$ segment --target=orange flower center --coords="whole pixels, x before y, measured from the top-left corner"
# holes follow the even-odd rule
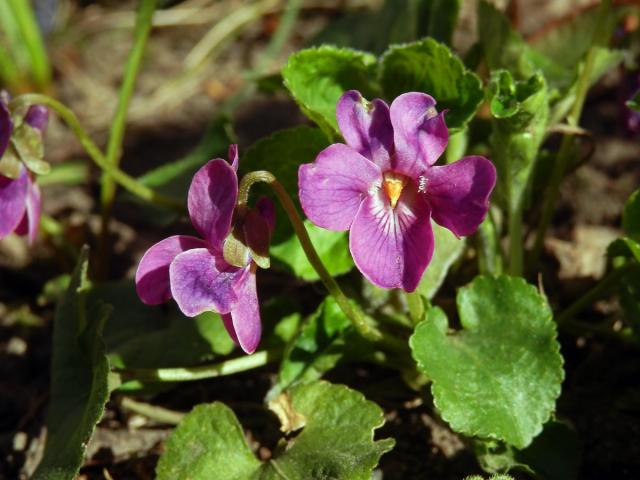
[[[383,185],[383,189],[389,199],[390,204],[392,208],[395,208],[403,190],[406,185],[407,185],[408,181],[407,177],[396,173],[389,172],[384,174]]]

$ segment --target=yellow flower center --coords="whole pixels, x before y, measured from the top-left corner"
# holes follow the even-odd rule
[[[389,172],[384,174],[383,185],[383,189],[389,199],[390,204],[392,208],[395,208],[399,199],[404,188],[408,182],[408,178],[404,176],[396,173]]]

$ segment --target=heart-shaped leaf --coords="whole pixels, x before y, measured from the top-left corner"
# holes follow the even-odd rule
[[[323,46],[316,48],[307,49],[292,54],[282,72],[285,85],[288,89],[305,114],[314,121],[329,135],[334,137],[338,131],[336,116],[336,105],[339,99],[344,92],[352,89],[359,90],[365,98],[373,98],[378,89],[375,83],[376,73],[376,59],[372,54],[349,49],[342,49],[330,46]]]
[[[390,100],[403,93],[413,91],[425,92],[434,97],[438,103],[438,110],[449,109],[446,116],[448,128],[455,130],[462,127],[472,118],[483,99],[484,94],[481,81],[474,73],[467,70],[460,59],[445,45],[430,38],[410,44],[393,46],[382,56],[380,68],[380,77],[385,96]]]
[[[457,298],[458,309],[463,330],[449,334],[447,318],[441,309],[435,308],[428,311],[426,320],[418,325],[410,341],[413,354],[420,368],[432,381],[432,391],[437,408],[455,431],[469,435],[502,440],[521,449],[529,445],[553,412],[563,379],[562,360],[551,310],[545,298],[522,279],[505,276],[493,277],[481,276],[459,291]]]
[[[370,480],[372,472],[382,454],[390,450],[394,443],[392,439],[373,441],[373,431],[384,423],[381,409],[374,403],[366,400],[361,394],[346,387],[325,382],[316,382],[295,387],[270,402],[270,407],[280,418],[283,431],[289,434],[303,428],[276,451],[268,462],[263,463],[255,458],[244,438],[241,426],[231,410],[221,403],[199,406],[187,415],[168,440],[165,453],[160,460],[156,471],[158,480],[209,480],[214,476],[218,480],[258,479],[262,480],[301,479],[333,479]]]

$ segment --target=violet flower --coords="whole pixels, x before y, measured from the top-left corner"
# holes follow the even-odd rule
[[[0,239],[13,232],[22,235],[27,235],[29,243],[33,243],[38,233],[41,210],[41,197],[39,188],[33,179],[31,174],[22,163],[19,168],[19,173],[15,179],[0,174],[0,220]],[[9,147],[13,126],[10,113],[5,103],[0,100],[0,160]],[[25,122],[42,134],[46,128],[48,120],[48,110],[42,106],[31,106],[24,117]]]
[[[423,93],[411,92],[397,97],[389,108],[383,100],[376,99],[369,103],[356,91],[347,91],[340,99],[337,106],[337,121],[346,144],[333,144],[322,151],[313,163],[302,165],[299,170],[299,196],[302,207],[309,219],[318,226],[335,231],[350,230],[350,250],[358,268],[370,282],[384,288],[402,288],[409,292],[415,290],[433,254],[434,240],[430,218],[458,236],[470,235],[477,229],[488,211],[488,199],[496,180],[495,166],[488,160],[479,156],[470,156],[448,165],[433,166],[444,151],[448,141],[448,130],[444,120],[444,112],[438,113],[435,108],[435,99]]]
[[[193,226],[203,238],[181,235],[175,235],[159,242],[150,248],[141,259],[136,274],[136,288],[139,296],[144,303],[151,305],[159,304],[173,298],[182,312],[190,318],[206,311],[212,311],[221,314],[225,326],[231,337],[247,353],[253,353],[257,347],[261,334],[261,327],[256,285],[257,264],[251,257],[250,251],[257,242],[268,242],[275,220],[275,211],[270,200],[266,198],[259,199],[255,208],[242,214],[235,210],[238,194],[238,181],[236,172],[238,167],[237,147],[233,144],[228,152],[232,160],[232,165],[222,159],[211,160],[194,175],[188,194],[188,210]],[[230,265],[223,255],[224,243],[238,239],[248,247],[241,259],[240,266]]]

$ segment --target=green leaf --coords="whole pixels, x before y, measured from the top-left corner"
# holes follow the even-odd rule
[[[481,81],[476,75],[465,68],[462,62],[447,46],[432,39],[427,39],[411,44],[392,46],[381,59],[380,74],[381,83],[385,96],[390,100],[405,92],[414,91],[426,92],[437,100],[439,109],[449,109],[447,116],[447,125],[452,129],[461,128],[473,117],[483,99],[483,93]]]
[[[382,411],[377,405],[365,399],[361,394],[346,387],[325,382],[317,382],[310,384],[300,385],[270,402],[270,407],[280,418],[283,432],[291,435],[288,441],[282,440],[272,459],[265,463],[259,462],[252,454],[242,434],[241,427],[230,409],[219,403],[196,407],[180,424],[167,442],[165,454],[161,458],[156,471],[158,480],[209,480],[213,471],[217,480],[242,480],[247,479],[274,480],[288,478],[370,480],[372,472],[382,454],[390,450],[394,443],[392,439],[373,441],[373,431],[384,423]]]
[[[335,137],[338,130],[336,115],[336,104],[342,94],[346,91],[352,89],[359,90],[366,99],[375,96],[377,89],[375,82],[376,64],[376,58],[372,55],[364,52],[327,46],[320,47],[302,50],[290,56],[287,64],[282,71],[285,85],[304,113],[315,122],[331,137]]]
[[[298,196],[298,168],[301,164],[313,162],[320,151],[329,145],[327,138],[320,129],[301,126],[277,132],[271,136],[258,141],[242,156],[240,163],[240,175],[257,170],[267,170],[273,173],[289,194],[300,211]],[[290,239],[293,234],[293,230],[286,214],[277,200],[273,200],[276,205],[276,223],[271,245],[276,245]],[[254,199],[260,194],[265,194],[273,197],[271,190],[263,185],[258,185],[252,188]]]
[[[304,223],[310,238],[326,268],[332,276],[342,275],[350,271],[354,266],[350,253],[348,242],[348,234],[344,232],[333,232],[316,226],[306,219]],[[285,264],[298,277],[306,281],[317,281],[320,277],[309,262],[296,236],[292,236],[284,242],[272,247],[270,251],[272,257]]]
[[[562,362],[551,310],[545,298],[521,278],[480,276],[459,291],[457,298],[458,309],[463,330],[452,334],[447,333],[447,319],[443,311],[438,308],[429,309],[426,320],[418,325],[410,341],[413,354],[420,368],[432,381],[432,392],[435,404],[444,418],[454,430],[463,434],[502,440],[519,448],[529,445],[553,412],[556,399],[559,395],[563,377]]]
[[[510,211],[514,211],[522,205],[524,195],[529,185],[540,145],[544,137],[549,111],[548,104],[549,94],[545,79],[538,73],[523,81],[516,81],[508,70],[504,70],[493,71],[489,87],[489,98],[491,113],[494,118],[492,133],[490,139],[492,150],[492,160],[496,166],[498,173],[497,193],[501,201]]]
[[[54,320],[50,402],[47,418],[47,441],[43,458],[34,475],[34,480],[71,480],[75,478],[83,461],[87,444],[97,423],[102,416],[109,396],[108,378],[109,365],[101,335],[106,321],[111,312],[111,307],[97,303],[87,308],[86,297],[88,285],[86,274],[88,265],[88,248],[82,251],[66,293],[57,306]]]
[[[432,222],[435,241],[434,253],[431,261],[417,288],[417,292],[429,299],[433,298],[445,279],[449,269],[453,263],[459,259],[464,250],[466,240],[457,238],[448,230]]]
[[[186,480],[211,479],[214,471],[216,480],[242,480],[252,478],[252,474],[257,471],[261,463],[253,454],[246,442],[241,426],[231,409],[219,402],[211,404],[198,405],[185,417],[169,438],[165,446],[165,452],[161,457],[156,469],[157,480]]]
[[[105,328],[104,337],[110,359],[114,366],[120,368],[167,368],[181,366],[187,367],[231,352],[235,346],[226,331],[218,314],[207,312],[192,318],[185,317],[172,302],[162,307],[145,305],[140,301],[132,281],[127,281],[101,284],[90,289],[88,301],[93,302],[105,301],[114,306],[114,316]]]
[[[622,237],[615,240],[608,246],[607,251],[608,256],[612,258],[617,257],[622,257],[635,259],[635,261],[640,262],[640,243],[628,237]]]
[[[622,227],[626,235],[640,240],[640,188],[631,195],[625,204],[622,216]]]
[[[626,106],[636,112],[640,112],[640,91],[639,91],[635,93],[635,94],[630,100],[626,102]]]
[[[267,395],[267,399],[271,399],[298,381],[306,383],[320,379],[324,373],[333,368],[343,356],[345,343],[343,334],[351,326],[351,322],[345,315],[332,297],[327,297],[314,313],[309,316],[301,327],[300,331],[286,351],[280,366],[277,382]]]

